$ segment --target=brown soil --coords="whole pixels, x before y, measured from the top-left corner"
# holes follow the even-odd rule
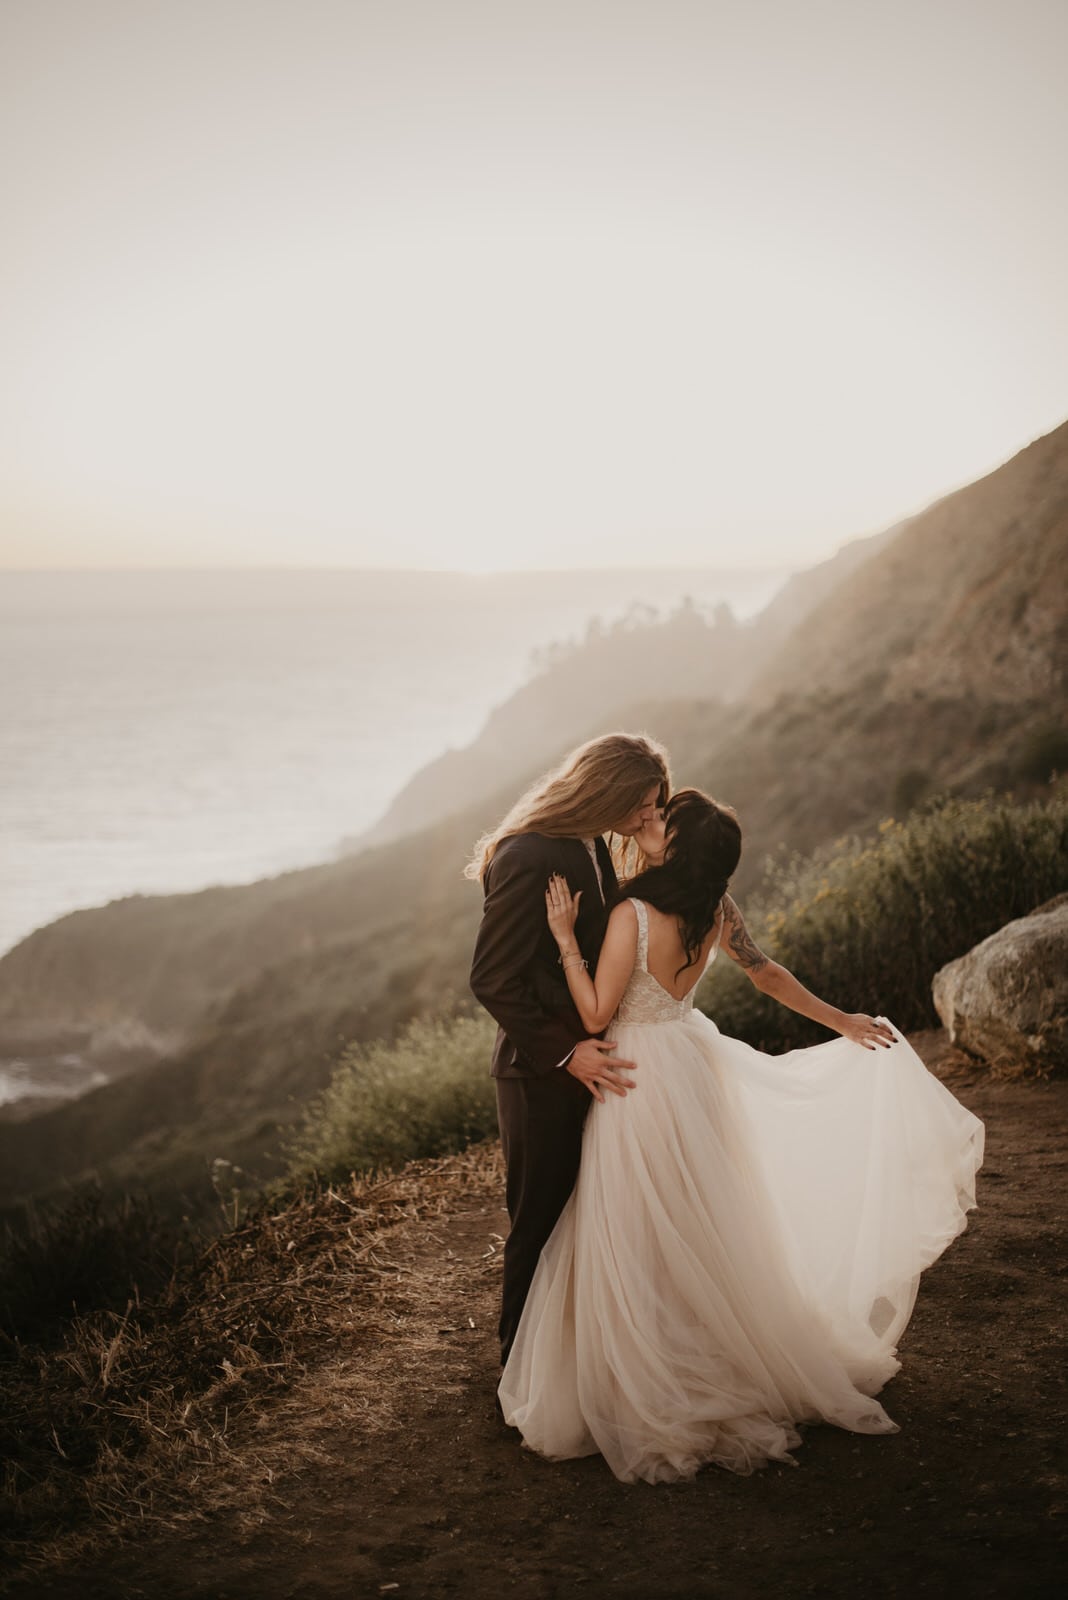
[[[355,1600],[384,1594],[407,1600],[455,1594],[545,1600],[572,1595],[637,1600],[647,1597],[864,1596],[1042,1596],[1054,1594],[1065,1509],[1058,1274],[1062,1274],[1068,1082],[992,1082],[934,1034],[914,1039],[927,1061],[987,1124],[987,1157],[968,1230],[924,1277],[915,1314],[901,1346],[904,1369],[882,1396],[903,1431],[891,1437],[856,1436],[827,1427],[807,1428],[798,1469],[778,1465],[745,1479],[711,1468],[689,1484],[621,1486],[598,1457],[551,1465],[523,1449],[494,1413],[496,1301],[503,1213],[476,1198],[433,1224],[401,1222],[391,1233],[376,1316],[257,1412],[226,1467],[230,1493],[218,1495],[210,1472],[182,1486],[190,1520],[167,1529],[128,1530],[94,1552],[15,1581],[11,1600],[209,1597],[213,1600]]]

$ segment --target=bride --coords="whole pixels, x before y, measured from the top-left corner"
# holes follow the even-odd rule
[[[726,886],[740,856],[740,830],[732,810],[685,788],[634,835],[645,862],[612,911],[595,973],[590,975],[573,933],[580,897],[556,874],[546,888],[547,913],[572,997],[590,1033],[605,1029],[638,1070],[629,1093],[595,1097],[585,1127],[578,1183],[543,1251],[498,1390],[503,1413],[531,1448],[554,1460],[601,1452],[618,1479],[660,1481],[691,1477],[706,1462],[745,1474],[773,1459],[793,1463],[799,1424],[822,1421],[860,1433],[893,1433],[898,1428],[874,1397],[900,1366],[895,1348],[913,1309],[920,1274],[964,1228],[983,1151],[984,1125],[954,1099],[889,1023],[826,1005],[756,947]],[[722,1034],[693,1004],[696,984],[721,947],[765,993],[842,1035],[830,1042],[772,1058]]]

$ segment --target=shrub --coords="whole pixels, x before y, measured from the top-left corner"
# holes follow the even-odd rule
[[[886,820],[873,840],[840,840],[833,849],[770,868],[760,902],[743,908],[751,933],[767,954],[782,963],[816,994],[845,1010],[885,1014],[904,1030],[938,1025],[930,993],[934,972],[1006,923],[1068,888],[1068,793],[1055,791],[1048,801],[1022,804],[1005,797],[976,800],[944,799],[901,822]],[[717,962],[701,1000],[723,1031],[766,1049],[788,1049],[826,1035],[818,1026],[762,996],[730,961]]]
[[[193,1246],[195,1235],[184,1225],[160,1215],[149,1197],[126,1195],[111,1201],[92,1185],[63,1205],[41,1210],[30,1208],[18,1226],[7,1223],[0,1244],[0,1329],[11,1338],[48,1341],[60,1335],[71,1316],[119,1307],[165,1283]]]
[[[926,770],[912,766],[900,772],[895,782],[892,799],[892,810],[895,815],[905,815],[912,811],[931,791],[931,776]]]
[[[356,1173],[395,1167],[410,1159],[453,1153],[496,1131],[496,1101],[489,1065],[495,1028],[490,1018],[483,1014],[412,1023],[393,1043],[352,1044],[343,1051],[328,1088],[310,1104],[287,1150],[290,1177],[301,1181],[314,1173],[330,1183]]]
[[[1059,726],[1050,726],[1033,732],[1026,741],[1018,759],[1017,768],[1020,778],[1025,781],[1045,783],[1055,774],[1068,773],[1068,731]]]

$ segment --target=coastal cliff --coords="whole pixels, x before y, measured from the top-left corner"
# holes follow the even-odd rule
[[[211,1156],[269,1164],[281,1128],[324,1081],[344,1040],[388,1037],[410,1018],[468,1004],[467,959],[480,910],[478,890],[461,876],[469,847],[526,783],[578,741],[610,726],[640,727],[668,744],[677,781],[696,783],[738,807],[747,839],[737,890],[756,889],[769,851],[811,849],[851,830],[866,830],[936,793],[1040,792],[1054,770],[1068,770],[1068,562],[1068,423],[996,471],[792,585],[751,625],[686,612],[587,637],[495,712],[479,741],[416,778],[379,829],[379,841],[326,864],[244,886],[176,896],[137,896],[70,915],[30,936],[0,960],[0,1039],[86,1040],[106,1072],[114,1041],[137,1036],[146,1054],[138,1069],[60,1108],[0,1128],[0,1201],[51,1191],[94,1172],[114,1182],[200,1183]],[[596,689],[576,698],[569,687],[588,674]]]

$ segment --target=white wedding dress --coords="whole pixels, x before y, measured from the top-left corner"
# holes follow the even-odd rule
[[[648,926],[644,903],[633,899],[639,926],[637,962],[611,1029],[619,1057],[637,1062],[634,1090],[590,1106],[576,1187],[543,1252],[499,1389],[504,1417],[535,1451],[555,1460],[601,1452],[618,1479],[660,1481],[691,1477],[706,1462],[745,1474],[773,1459],[793,1463],[799,1423],[823,1421],[863,1434],[898,1431],[875,1396],[900,1366],[894,1348],[912,1313],[920,1274],[965,1227],[984,1147],[984,1127],[926,1068],[900,1033],[892,1047],[871,1051],[842,1039],[772,1057],[724,1035],[685,998],[677,1001],[647,970]]]

